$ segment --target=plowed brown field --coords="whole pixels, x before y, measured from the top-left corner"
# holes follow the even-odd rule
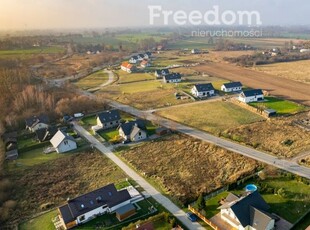
[[[305,105],[310,106],[310,88],[308,84],[306,84],[288,79],[285,79],[264,73],[255,71],[225,63],[210,63],[198,66],[192,68],[200,72],[204,72],[217,77],[233,81],[241,81],[243,85],[253,88],[260,88],[268,91],[272,95],[277,96],[300,103]]]

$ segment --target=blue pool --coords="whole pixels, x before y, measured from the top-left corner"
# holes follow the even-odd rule
[[[257,190],[257,186],[253,184],[250,184],[245,187],[245,188],[247,192],[250,191],[248,192],[253,192]]]

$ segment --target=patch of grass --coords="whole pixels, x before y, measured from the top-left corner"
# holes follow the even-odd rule
[[[154,74],[144,73],[131,73],[131,74],[121,70],[117,72],[119,79],[118,83],[122,83],[122,84],[126,83],[139,82],[139,81],[154,80],[156,77],[155,78]]]
[[[53,218],[57,216],[58,213],[57,210],[54,210],[39,216],[26,222],[19,225],[19,229],[22,230],[40,230],[44,227],[45,230],[55,230],[55,227],[52,221]]]
[[[170,108],[156,112],[162,116],[181,123],[216,134],[229,128],[236,127],[245,124],[253,123],[261,120],[263,118],[251,112],[232,103],[228,102],[216,101],[218,102],[207,102],[204,104],[197,104],[189,105],[186,107],[178,107]]]
[[[112,129],[103,130],[98,132],[99,135],[107,141],[113,140],[115,137],[119,136],[119,132],[116,128],[112,128]]]
[[[55,54],[64,52],[64,49],[65,48],[53,46],[55,47],[38,47],[29,49],[25,49],[7,50],[0,50],[0,56],[12,56],[16,55],[17,56],[24,55],[41,54]]]
[[[75,83],[77,86],[85,90],[92,88],[97,87],[104,83],[108,81],[109,77],[108,73],[102,72],[104,71],[100,71],[83,78]]]
[[[225,191],[211,198],[206,200],[206,217],[209,219],[219,213],[220,211],[221,210],[217,209],[219,207],[219,203],[218,203],[222,198],[226,198],[229,192]]]
[[[264,106],[269,109],[273,109],[277,111],[277,114],[281,115],[298,113],[306,110],[306,107],[297,103],[281,99],[273,97],[265,97],[266,102],[258,103],[260,102],[251,103],[249,104],[255,107],[262,106]]]
[[[86,126],[93,126],[97,125],[97,122],[96,115],[91,115],[93,116],[88,116],[81,119],[82,124]]]

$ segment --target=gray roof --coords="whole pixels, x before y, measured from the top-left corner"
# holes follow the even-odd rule
[[[261,211],[266,212],[269,208],[269,206],[261,196],[258,191],[256,191],[251,193],[245,197],[242,197],[238,200],[232,203],[230,207],[236,216],[243,227],[245,227],[249,225],[251,225],[251,218],[250,211],[251,207],[253,207]]]
[[[131,134],[132,132],[135,127],[136,127],[142,130],[146,130],[145,122],[143,120],[137,119],[139,120],[127,122],[120,125],[119,128],[120,130],[121,128],[126,136],[132,135]]]
[[[172,80],[181,79],[181,74],[179,73],[170,73],[172,74],[165,75],[164,78],[166,80]]]
[[[235,194],[231,193],[229,193],[225,200],[226,202],[230,202],[238,200],[240,197]]]
[[[35,131],[37,138],[40,142],[49,140],[56,134],[58,130],[57,127],[49,126],[51,127],[39,129]]]
[[[27,119],[25,121],[27,127],[32,127],[37,124],[40,123],[48,124],[49,123],[49,119],[47,115],[42,114],[38,116],[34,116]]]
[[[169,70],[170,69],[158,69],[160,70],[155,70],[155,73],[159,75],[166,75],[170,73]]]
[[[249,90],[243,91],[243,94],[246,96],[244,97],[249,97],[254,96],[263,95],[263,91],[260,89],[252,89],[254,90]]]
[[[223,84],[224,85],[226,89],[231,88],[240,87],[244,86],[240,83],[242,82],[232,82]]]
[[[134,125],[131,131],[130,136],[131,139],[135,137],[139,132],[146,132],[140,128],[136,125]]]
[[[203,92],[208,91],[215,90],[212,84],[211,83],[208,83],[204,84],[196,84],[195,87],[196,88],[198,92]]]
[[[105,123],[115,121],[117,121],[121,119],[120,115],[118,110],[113,110],[109,111],[106,111],[99,114],[97,116],[101,122],[101,123]]]
[[[103,187],[88,193],[80,196],[68,201],[66,205],[60,207],[59,209],[62,217],[65,223],[68,223],[74,220],[79,216],[84,214],[97,208],[105,205],[110,208],[111,208],[123,202],[132,199],[129,193],[126,189],[119,191],[117,191],[114,184],[110,184]]]
[[[60,130],[59,129],[55,135],[54,135],[50,141],[54,148],[57,148],[62,142],[62,141],[66,140],[70,140],[75,142],[74,138],[66,133]]]
[[[267,227],[269,223],[273,218],[270,214],[258,209],[251,206],[250,209],[250,226],[251,226],[257,230],[265,230]]]

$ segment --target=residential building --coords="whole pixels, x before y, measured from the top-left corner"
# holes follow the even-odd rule
[[[142,120],[137,120],[133,121],[130,121],[122,124],[118,127],[119,133],[119,134],[124,140],[125,141],[132,141],[132,142],[144,140],[147,138],[147,130],[145,124],[146,123]]]
[[[200,98],[204,98],[209,97],[215,95],[215,90],[212,84],[211,83],[208,83],[204,84],[197,84],[191,89],[191,93],[196,97]]]
[[[109,110],[111,111],[106,111],[98,114],[97,117],[97,126],[101,128],[99,129],[106,129],[115,128],[119,126],[120,125],[121,117],[118,110]]]
[[[162,77],[167,75],[170,74],[169,69],[160,69],[155,71],[155,76],[158,78],[162,78]]]
[[[264,95],[262,90],[260,89],[255,89],[251,90],[247,90],[242,92],[239,96],[238,100],[245,103],[256,102],[263,101],[264,99]]]
[[[182,81],[181,74],[179,73],[173,73],[163,76],[163,81],[166,83],[178,83]]]
[[[73,150],[77,148],[77,144],[72,136],[71,136],[64,132],[60,130],[58,130],[58,132],[54,135],[50,141],[53,146],[57,152],[58,153],[62,153],[67,152]]]
[[[150,61],[144,60],[140,63],[140,66],[143,68],[149,67],[152,65],[148,62]]]
[[[257,190],[253,192],[249,192],[244,196],[240,197],[232,193],[228,195],[223,203],[219,208],[221,211],[221,219],[226,222],[234,228],[241,230],[249,230],[247,229],[256,230],[270,230],[274,229],[275,221],[273,217],[268,213],[269,206],[261,196]]]
[[[144,59],[144,54],[139,54],[137,55],[138,61],[143,61]]]
[[[122,62],[121,69],[126,72],[131,73],[134,71],[134,66],[131,64],[127,62],[124,62],[123,64]]]
[[[238,92],[242,90],[243,85],[239,82],[229,82],[231,83],[226,83],[221,86],[221,90],[225,92]]]
[[[39,129],[35,131],[37,140],[40,142],[48,141],[51,140],[52,137],[57,133],[58,129],[57,127],[50,126],[46,128]]]
[[[25,120],[26,125],[26,129],[27,129],[32,132],[34,132],[39,129],[46,128],[48,127],[49,119],[47,115],[42,114],[38,116],[34,116],[29,118]]]
[[[134,64],[136,64],[139,60],[137,56],[133,56],[129,59],[129,63]]]
[[[132,206],[131,201],[132,198],[127,189],[119,190],[119,191],[115,188],[114,184],[110,184],[96,190],[80,196],[73,199],[69,199],[66,204],[58,208],[59,213],[60,221],[65,229],[69,229],[81,224],[83,224],[95,218],[100,215],[108,213],[118,213],[117,216],[120,221],[131,216],[135,214],[134,206]]]
[[[200,50],[198,49],[192,49],[191,52],[193,54],[200,54]]]

